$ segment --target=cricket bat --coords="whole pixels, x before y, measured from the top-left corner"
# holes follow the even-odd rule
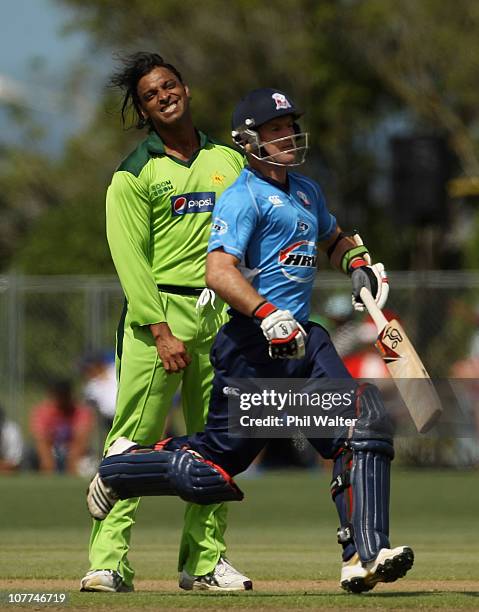
[[[371,294],[366,288],[361,288],[360,296],[376,326],[379,334],[375,345],[386,365],[410,414],[419,433],[425,433],[432,428],[441,415],[442,411],[441,403],[433,384],[422,362],[408,338],[403,328],[397,320],[388,321],[378,307]]]

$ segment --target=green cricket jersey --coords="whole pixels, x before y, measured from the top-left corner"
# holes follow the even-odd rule
[[[229,146],[215,142],[199,131],[200,148],[188,162],[183,162],[165,154],[164,144],[156,132],[152,132],[122,163],[114,174],[107,195],[106,209],[107,219],[107,237],[113,260],[128,302],[129,317],[132,325],[145,325],[166,320],[158,294],[157,283],[194,287],[204,287],[206,250],[210,231],[212,210],[218,197],[238,176],[244,165],[244,157]]]

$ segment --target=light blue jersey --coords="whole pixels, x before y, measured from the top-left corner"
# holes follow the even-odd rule
[[[245,168],[237,179],[222,195],[214,208],[214,219],[207,252],[220,248],[241,260],[241,271],[259,293],[279,308],[290,310],[298,321],[304,323],[309,319],[311,293],[317,264],[317,242],[328,239],[337,228],[336,218],[329,213],[323,196],[317,183],[297,173],[289,173],[289,190],[285,191],[276,182],[266,179],[250,168]]]

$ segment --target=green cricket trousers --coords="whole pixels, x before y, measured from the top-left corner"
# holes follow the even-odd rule
[[[105,443],[105,450],[121,435],[141,444],[150,445],[163,437],[165,421],[174,396],[180,385],[183,411],[187,434],[203,430],[207,414],[213,373],[209,358],[210,348],[218,330],[227,319],[225,304],[217,297],[201,305],[197,297],[160,292],[167,321],[174,335],[184,342],[193,361],[178,374],[166,374],[148,326],[132,327],[129,322],[128,311],[119,327],[117,339],[118,371],[119,383],[115,418]],[[179,554],[179,570],[185,569],[190,575],[203,575],[212,571],[226,548],[224,538],[227,508],[223,503],[203,506],[187,503]],[[127,585],[132,585],[134,571],[127,558],[131,532],[140,498],[118,501],[104,522],[95,521],[91,533],[89,553],[90,569],[109,569],[118,571]]]

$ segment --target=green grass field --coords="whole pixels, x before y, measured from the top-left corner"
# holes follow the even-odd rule
[[[182,521],[183,503],[173,498],[145,499],[139,511],[130,557],[137,571],[135,594],[91,594],[78,592],[79,580],[87,568],[87,545],[90,525],[84,501],[85,480],[65,477],[17,476],[0,478],[1,522],[0,588],[1,592],[68,591],[70,600],[67,609],[117,610],[130,609],[151,610],[180,608],[277,610],[320,609],[479,609],[479,473],[473,472],[399,471],[393,473],[391,531],[393,545],[408,544],[416,551],[416,564],[406,578],[391,585],[380,585],[371,593],[358,596],[344,594],[337,586],[340,565],[339,548],[335,541],[337,518],[328,491],[329,475],[315,471],[268,473],[252,479],[238,479],[246,494],[245,502],[230,504],[228,538],[230,559],[255,581],[255,591],[242,594],[194,594],[182,592],[177,588],[176,557]],[[0,610],[23,607],[1,603]]]

